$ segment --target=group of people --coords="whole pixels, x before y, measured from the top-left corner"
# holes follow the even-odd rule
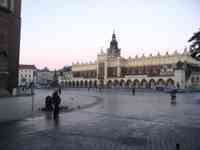
[[[54,118],[57,118],[59,114],[59,106],[61,102],[61,96],[60,98],[61,93],[61,89],[59,89],[61,88],[57,89],[53,92],[52,96],[50,96],[48,95],[45,99],[45,107],[47,111],[52,112],[53,110],[53,114]]]

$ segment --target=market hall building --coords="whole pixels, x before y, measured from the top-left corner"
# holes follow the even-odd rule
[[[159,53],[155,56],[151,55],[147,57],[143,55],[140,57],[136,56],[133,58],[130,57],[126,59],[121,56],[121,50],[118,46],[118,44],[115,33],[113,33],[111,43],[110,41],[110,46],[105,53],[102,51],[98,54],[95,62],[83,63],[72,63],[72,78],[65,83],[66,87],[75,87],[79,88],[84,87],[96,87],[101,86],[111,88],[113,87],[124,88],[130,87],[141,88],[171,87],[184,88],[198,86],[200,81],[200,62],[197,61],[190,56],[189,52],[185,49],[183,53],[179,53],[176,51],[172,54],[167,53],[164,55],[160,55]]]

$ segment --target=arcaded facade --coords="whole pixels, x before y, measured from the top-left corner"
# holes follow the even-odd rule
[[[176,51],[172,54],[167,53],[164,55],[160,55],[159,53],[155,56],[151,55],[147,57],[143,55],[140,57],[136,56],[133,58],[130,57],[126,59],[121,56],[121,50],[118,46],[115,33],[113,33],[111,42],[109,47],[106,52],[101,51],[97,56],[96,62],[82,63],[72,63],[72,79],[67,81],[66,84],[67,87],[96,87],[101,86],[111,88],[115,87],[124,88],[130,87],[141,88],[171,87],[184,88],[194,86],[198,86],[200,81],[200,63],[192,58],[186,49],[183,53],[179,53]]]

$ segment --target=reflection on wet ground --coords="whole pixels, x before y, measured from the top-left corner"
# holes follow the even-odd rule
[[[52,114],[48,113],[41,117],[32,118],[17,122],[6,123],[0,124],[0,149],[5,150],[13,150],[17,149],[24,150],[44,150],[67,149],[78,150],[82,149],[89,150],[118,150],[116,149],[125,150],[133,149],[140,150],[171,150],[176,149],[176,144],[180,143],[180,150],[200,150],[200,106],[198,102],[200,98],[200,93],[177,94],[177,105],[170,105],[170,97],[168,94],[149,91],[136,91],[136,95],[133,97],[129,91],[115,90],[103,91],[99,93],[95,91],[78,90],[80,91],[71,90],[70,92],[76,95],[95,96],[100,96],[104,99],[100,104],[92,106],[92,107],[69,113],[61,114],[59,118],[55,120],[52,118]]]

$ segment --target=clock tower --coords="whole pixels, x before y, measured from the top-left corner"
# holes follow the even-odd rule
[[[118,48],[118,43],[116,39],[115,31],[113,31],[112,38],[111,43],[110,41],[110,46],[107,50],[107,55],[110,56],[119,57],[121,54],[121,49]]]

